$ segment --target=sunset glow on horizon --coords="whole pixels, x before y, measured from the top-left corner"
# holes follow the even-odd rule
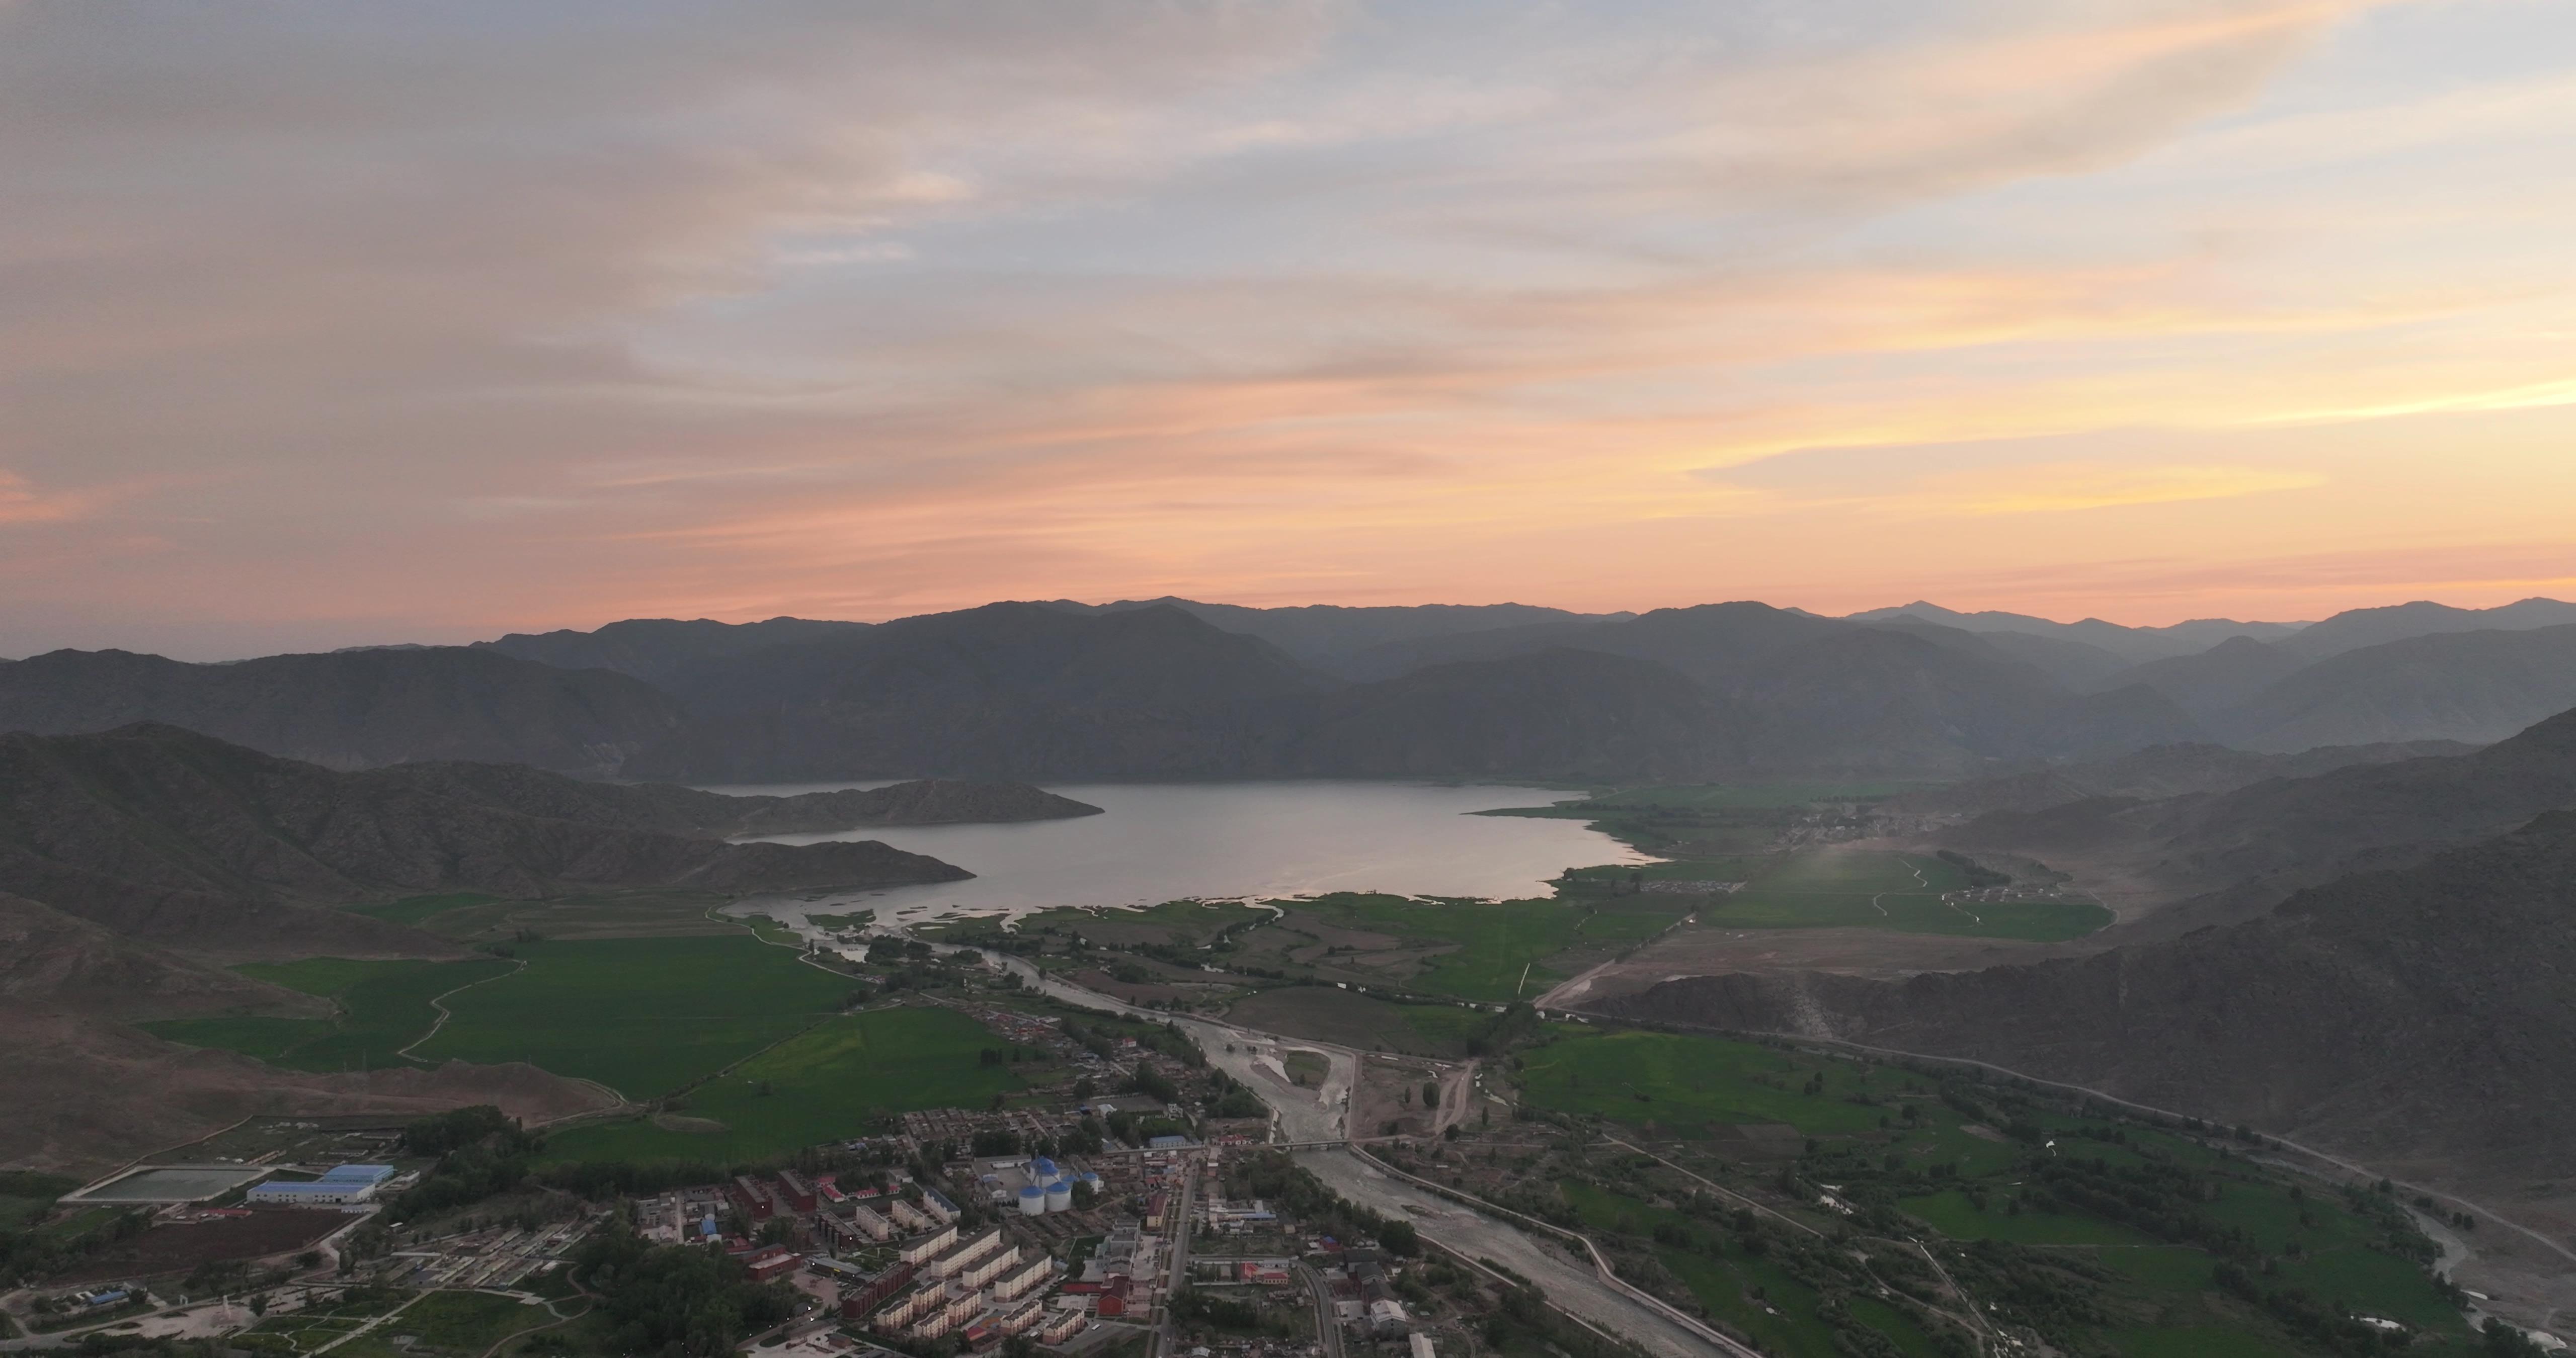
[[[1801,6],[1385,4],[1353,0],[991,0],[825,8],[786,3],[170,7],[18,0],[0,21],[0,656],[103,645],[203,658],[672,617],[881,619],[1005,599],[1185,597],[1249,605],[1521,602],[1600,612],[1747,599],[1835,614],[1911,601],[2148,625],[2204,617],[2291,620],[2424,597],[2477,608],[2576,589],[2576,21],[2550,0],[1831,0]]]

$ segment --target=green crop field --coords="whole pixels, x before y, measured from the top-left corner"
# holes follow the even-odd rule
[[[1889,1109],[1851,1103],[1841,1096],[1856,1089],[1848,1074],[1858,1067],[1785,1052],[1751,1043],[1635,1031],[1602,1033],[1574,1029],[1576,1034],[1524,1053],[1523,1089],[1530,1104],[1553,1111],[1596,1115],[1631,1123],[1653,1122],[1669,1131],[1686,1124],[1786,1123],[1811,1136],[1875,1130]],[[1829,1092],[1818,1096],[1802,1092],[1817,1070],[1828,1070]],[[1832,1074],[1845,1074],[1844,1087],[1834,1088]],[[1899,1082],[1889,1079],[1883,1089],[1893,1091]]]
[[[1713,899],[1700,915],[1703,924],[1723,928],[1855,927],[2057,942],[2084,936],[2112,922],[2110,911],[2089,901],[2059,900],[1945,902],[1942,895],[1968,886],[1959,869],[1934,855],[1830,848],[1802,850],[1751,865],[1743,891]]]
[[[1995,1240],[2034,1245],[2153,1245],[2153,1239],[2121,1226],[2087,1217],[2037,1211],[2014,1214],[1996,1207],[1980,1211],[1957,1189],[1938,1194],[1902,1199],[1898,1207],[1952,1239],[1964,1241]]]
[[[426,927],[441,914],[492,903],[500,899],[480,892],[460,892],[407,897],[392,902],[374,903],[346,907],[352,912],[387,921],[417,927]]]
[[[1054,931],[1069,933],[1112,946],[1134,942],[1197,944],[1208,942],[1221,932],[1275,918],[1272,910],[1234,902],[1182,900],[1138,908],[1087,908],[1059,907],[1024,916],[1015,928],[1024,934]],[[936,926],[921,929],[925,937],[937,937]]]
[[[1457,950],[1435,958],[1407,984],[1414,990],[1497,1004],[1537,995],[1568,976],[1539,963],[1574,948],[1615,951],[1653,936],[1690,913],[1688,901],[1644,895],[1603,902],[1425,900],[1377,894],[1336,893],[1312,899],[1281,903],[1295,913],[1311,914],[1332,925],[1390,935],[1410,942],[1457,945]]]
[[[2140,1358],[2203,1352],[2254,1357],[2310,1352],[2270,1315],[2219,1288],[2217,1266],[2229,1259],[2260,1274],[2256,1287],[2300,1294],[2330,1314],[2372,1315],[2400,1321],[2421,1338],[2413,1352],[2459,1355],[2472,1340],[2460,1315],[2397,1237],[2403,1217],[2376,1194],[2302,1181],[2171,1129],[2082,1119],[2069,1106],[2016,1103],[2010,1090],[1888,1066],[1711,1037],[1557,1027],[1550,1042],[1522,1050],[1522,1097],[1535,1108],[1607,1119],[1691,1144],[1703,1122],[1786,1122],[1808,1139],[1797,1173],[1809,1183],[1836,1183],[1849,1201],[1893,1205],[1877,1230],[2080,1261],[2100,1290],[2102,1352]],[[1583,1181],[1558,1185],[1589,1228],[1630,1237],[1630,1248],[1648,1248],[1712,1310],[1781,1353],[1834,1353],[1827,1337],[1802,1324],[1801,1295],[1755,1276],[1779,1259],[1745,1254],[1712,1219],[1691,1217]],[[1905,1315],[1881,1316],[1849,1303],[1846,1314],[1882,1331],[1903,1352],[1931,1342]],[[2011,1137],[1970,1119],[1976,1111],[1989,1122],[2011,1121]],[[1659,1227],[1687,1229],[1679,1238],[1642,1239]],[[1758,1285],[1777,1316],[1749,1302]],[[2220,1333],[2239,1336],[2212,1347],[2199,1341]],[[1723,1164],[1725,1141],[1702,1153]]]
[[[0,1231],[21,1229],[41,1219],[51,1211],[56,1199],[81,1187],[83,1181],[72,1177],[21,1170],[0,1171]]]
[[[450,999],[451,1019],[417,1054],[431,1061],[459,1059],[483,1063],[526,1061],[559,1074],[598,1081],[636,1099],[655,1097],[707,1076],[838,1011],[853,982],[800,962],[793,953],[738,932],[729,935],[548,941],[517,945],[524,968]]]
[[[1721,1256],[1675,1246],[1656,1249],[1657,1259],[1718,1317],[1759,1341],[1767,1352],[1795,1358],[1838,1358],[1844,1351],[1836,1346],[1832,1328],[1818,1317],[1820,1294],[1775,1263],[1734,1252]],[[1658,1226],[1690,1225],[1680,1212],[1652,1207],[1638,1199],[1579,1181],[1560,1183],[1559,1191],[1587,1228],[1643,1236]],[[1934,1354],[1930,1340],[1914,1322],[1891,1306],[1854,1315],[1908,1353]]]
[[[313,1071],[372,1069],[405,1064],[396,1051],[429,1033],[437,1018],[431,1001],[442,994],[509,972],[512,963],[496,959],[437,962],[411,960],[379,961],[315,958],[280,964],[246,964],[236,969],[245,975],[332,1000],[340,1012],[335,1018],[222,1017],[163,1021],[140,1025],[157,1035],[186,1045],[234,1050],[276,1066]]]
[[[1007,1068],[980,1064],[983,1049],[1010,1045],[972,1018],[946,1008],[902,1007],[841,1016],[783,1042],[689,1093],[684,1117],[723,1125],[723,1130],[675,1130],[644,1120],[586,1125],[561,1132],[548,1141],[548,1156],[568,1160],[707,1159],[717,1161],[752,1161],[812,1145],[868,1134],[881,1114],[942,1107],[984,1108],[994,1096],[1023,1089],[1026,1083]]]

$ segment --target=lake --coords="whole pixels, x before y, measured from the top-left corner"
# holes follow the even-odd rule
[[[1053,784],[1047,790],[1103,808],[1103,815],[1025,824],[863,828],[838,834],[769,836],[776,843],[865,838],[933,856],[978,874],[975,880],[837,896],[830,902],[746,901],[745,910],[782,916],[868,905],[883,922],[919,922],[957,915],[1029,912],[1053,907],[1148,905],[1175,899],[1302,895],[1345,890],[1499,899],[1548,895],[1550,881],[1567,867],[1650,860],[1577,821],[1472,815],[1486,809],[1544,805],[1576,795],[1561,790],[1495,785],[1443,786],[1344,780],[1215,784]],[[724,786],[718,792],[781,794],[879,783]]]

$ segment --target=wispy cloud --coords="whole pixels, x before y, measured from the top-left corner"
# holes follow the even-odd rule
[[[909,611],[1040,593],[1540,599],[1611,608],[1753,592],[1813,600],[1926,569],[1887,532],[1890,518],[2010,517],[2009,532],[1944,547],[1955,580],[2069,579],[2181,536],[2228,557],[2311,552],[2415,522],[2460,545],[2576,520],[2564,344],[2576,327],[2576,195],[2558,170],[2576,73],[2538,70],[2506,0],[1818,0],[1812,5],[1393,5],[1360,0],[959,0],[818,9],[789,0],[184,9],[96,0],[0,10],[0,523],[99,549],[69,583],[9,575],[0,620],[290,614],[317,627],[569,623],[621,612]],[[155,511],[152,551],[109,552],[131,505]]]

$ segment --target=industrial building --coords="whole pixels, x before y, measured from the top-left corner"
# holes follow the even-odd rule
[[[382,1165],[343,1164],[332,1168],[317,1179],[308,1181],[268,1181],[251,1188],[244,1197],[247,1202],[260,1205],[343,1206],[367,1202],[396,1171],[392,1166]]]

